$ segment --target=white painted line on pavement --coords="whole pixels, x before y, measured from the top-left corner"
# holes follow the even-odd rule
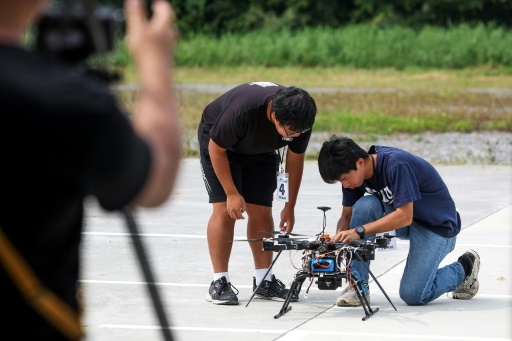
[[[93,284],[104,284],[125,285],[147,285],[147,282],[137,281],[116,281],[94,280],[78,280],[82,283]],[[158,286],[182,287],[188,287],[209,288],[211,284],[203,284],[181,283],[159,283],[154,284]],[[242,289],[253,289],[253,285],[238,285],[235,287]],[[309,291],[314,291],[319,290],[317,287],[311,287]]]
[[[82,283],[97,284],[105,284],[126,285],[147,285],[147,282],[139,281],[115,281],[93,280],[78,280]],[[211,284],[203,284],[181,283],[155,283],[155,285],[160,286],[183,287],[190,287],[209,288]],[[252,285],[237,285],[236,288],[251,289],[252,291]]]
[[[104,284],[127,285],[146,285],[148,282],[138,281],[116,281],[94,280],[78,280],[82,283],[97,284]],[[159,282],[154,284],[159,286],[182,287],[188,287],[209,288],[210,284],[204,284],[182,283],[171,283]],[[483,294],[478,294],[478,297],[497,298],[512,299],[512,295],[505,295]],[[236,288],[251,289],[252,291],[252,285],[237,285]],[[398,290],[386,290],[386,293],[398,293]],[[320,290],[316,287],[311,287],[309,291],[316,290]],[[371,295],[376,295],[383,294],[379,291],[376,292]],[[373,289],[373,281],[371,284]]]
[[[508,299],[512,299],[512,295],[494,294],[485,294],[479,293],[474,297],[479,298],[497,298]],[[371,296],[376,295],[383,295],[383,293],[377,288],[376,284],[372,283],[374,282],[370,283],[372,289],[379,290],[374,293],[372,291]],[[386,290],[386,294],[393,293],[395,294],[399,293],[399,290]]]
[[[303,340],[307,338],[321,335],[324,336],[348,336],[382,338],[406,339],[449,340],[472,341],[510,341],[510,338],[471,337],[458,336],[438,335],[399,334],[372,333],[364,332],[342,332],[319,330],[294,330],[287,333],[286,334],[287,330],[259,329],[225,328],[186,327],[170,327],[169,330],[180,331],[197,331],[228,333],[252,333],[281,334],[286,333],[283,337],[278,339],[282,341],[290,341]],[[161,330],[161,326],[124,325],[107,324],[103,324],[98,328],[109,329],[126,329],[149,330]]]
[[[200,331],[215,332],[219,332],[226,333],[224,332],[237,333],[258,333],[277,334],[281,334],[286,332],[288,330],[272,330],[258,329],[224,328],[216,328],[194,327],[170,327],[169,330],[184,331]],[[130,325],[123,325],[106,324],[98,326],[100,328],[113,329],[130,329],[151,330],[162,329],[162,326],[152,326]]]
[[[189,238],[206,239],[206,235],[199,235],[179,234],[158,234],[142,233],[137,235],[144,237],[158,237],[179,238]],[[128,233],[122,233],[102,232],[82,232],[82,234],[87,235],[110,236],[129,236],[132,234]],[[247,237],[241,237],[235,236],[234,239],[236,240],[240,240],[247,239]]]
[[[407,340],[416,339],[439,340],[450,340],[473,341],[510,341],[510,338],[501,338],[479,337],[450,336],[446,335],[434,335],[402,334],[369,333],[365,332],[333,332],[322,330],[312,330],[314,331],[306,330],[294,330],[279,338],[280,341],[288,341],[305,340],[308,338],[313,338],[320,335],[327,336],[347,336],[368,337],[380,339],[384,338],[403,339],[409,339]]]
[[[504,245],[490,244],[486,244],[462,243],[457,243],[455,244],[456,248],[458,246],[477,247],[481,247],[498,248],[512,248],[512,245]]]
[[[148,282],[136,281],[113,281],[91,280],[80,280],[78,281],[82,283],[99,284],[110,284],[133,285],[146,285],[147,283]],[[211,284],[201,284],[181,283],[155,283],[156,285],[161,286],[187,287],[202,287],[209,288]],[[251,288],[253,287],[248,285],[244,286],[238,286],[237,284],[237,288],[238,287],[244,288],[243,287]]]
[[[196,235],[176,234],[154,234],[142,233],[137,235],[147,237],[160,237],[181,238],[195,238],[206,239],[206,235]],[[102,232],[82,232],[82,234],[87,235],[113,236],[129,236],[132,234],[128,233],[122,233]],[[235,237],[235,239],[246,239],[239,237]]]

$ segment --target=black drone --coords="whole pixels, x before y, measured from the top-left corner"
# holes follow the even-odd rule
[[[378,308],[372,309],[365,295],[368,291],[368,286],[360,281],[356,272],[351,269],[350,264],[351,260],[360,260],[394,309],[397,310],[386,293],[369,268],[365,261],[375,260],[375,248],[389,248],[390,239],[395,237],[387,234],[364,241],[360,240],[348,243],[331,242],[329,236],[325,234],[326,220],[326,212],[331,208],[322,206],[317,208],[322,210],[324,215],[322,232],[316,235],[314,240],[306,240],[302,238],[295,238],[289,236],[301,236],[296,234],[270,231],[261,231],[276,235],[274,238],[261,238],[263,251],[271,251],[278,252],[267,273],[270,271],[283,250],[303,250],[302,266],[296,274],[290,287],[289,292],[280,311],[274,318],[278,318],[291,310],[290,302],[297,299],[304,281],[308,278],[312,281],[306,291],[306,296],[315,278],[319,290],[335,290],[342,285],[343,278],[353,288],[366,314],[362,319],[364,321],[380,310]],[[258,286],[246,306],[248,306],[254,296]]]

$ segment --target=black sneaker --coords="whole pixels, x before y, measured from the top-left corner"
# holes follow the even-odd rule
[[[253,277],[253,291],[256,291],[254,297],[255,298],[271,300],[284,302],[289,292],[289,291],[281,281],[277,279],[272,275],[272,281],[264,280],[256,292],[257,286],[255,277]],[[298,300],[298,295],[293,295],[290,301],[294,302]]]
[[[212,282],[209,289],[209,292],[206,296],[206,300],[214,304],[225,305],[238,305],[238,299],[237,297],[238,291],[231,283],[227,281],[225,276],[224,276],[217,280]],[[236,290],[236,294],[232,289]]]
[[[457,299],[468,300],[472,298],[477,294],[479,287],[478,274],[480,266],[480,258],[478,254],[473,250],[468,250],[458,259],[463,258],[472,266],[471,274],[467,275],[459,287],[452,293],[452,298]]]

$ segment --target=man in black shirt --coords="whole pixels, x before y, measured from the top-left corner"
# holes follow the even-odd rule
[[[236,220],[243,219],[246,211],[248,216],[247,235],[249,239],[269,236],[261,230],[273,230],[272,204],[274,192],[279,181],[278,198],[286,203],[281,213],[280,228],[282,232],[292,232],[294,224],[294,209],[302,177],[304,157],[317,111],[315,102],[307,92],[300,88],[284,86],[268,82],[254,82],[237,86],[215,100],[204,109],[198,131],[203,178],[209,195],[209,202],[213,204],[213,212],[208,224],[208,244],[214,272],[214,277],[206,298],[214,304],[237,305],[238,299],[229,278],[228,267]],[[284,300],[289,290],[268,270],[272,260],[272,253],[263,251],[260,243],[250,243],[256,271],[253,281],[253,291],[259,286],[254,298]],[[281,155],[275,151],[283,148],[282,156],[287,146],[285,174]],[[281,171],[276,175],[279,170],[279,161],[281,161]]]
[[[15,248],[42,285],[57,297],[51,302],[59,302],[71,312],[79,310],[76,288],[79,276],[79,255],[83,215],[83,201],[88,196],[94,196],[106,210],[117,210],[129,205],[155,207],[166,201],[173,187],[181,154],[181,145],[174,89],[169,67],[174,51],[175,33],[172,28],[173,16],[172,8],[166,1],[155,1],[153,18],[147,21],[142,0],[128,0],[125,4],[129,44],[142,89],[138,102],[138,111],[131,124],[122,112],[105,84],[72,72],[62,65],[50,62],[22,47],[23,32],[47,2],[43,0],[25,1],[0,1],[0,153],[2,160],[0,171],[0,229],[2,240]],[[60,340],[79,339],[81,334],[75,313],[62,314],[67,321],[74,321],[78,327],[67,334],[60,323],[51,323],[46,310],[39,303],[50,297],[40,290],[35,297],[27,298],[6,263],[0,262],[0,314],[2,318],[2,333],[18,340]]]

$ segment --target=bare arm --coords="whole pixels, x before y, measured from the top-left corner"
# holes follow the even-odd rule
[[[243,214],[246,210],[246,205],[245,201],[236,188],[232,178],[227,155],[226,154],[226,149],[219,147],[211,138],[208,147],[210,156],[215,173],[221,184],[227,196],[227,202],[226,202],[228,214],[234,219],[244,219]]]
[[[182,150],[175,90],[171,70],[176,39],[176,33],[174,29],[174,13],[168,1],[153,0],[153,18],[147,20],[143,0],[125,0],[125,11],[127,22],[127,39],[141,87],[137,104],[136,114],[133,122],[135,131],[148,143],[152,154],[152,162],[149,177],[135,201],[136,206],[153,207],[162,204],[169,196],[173,188],[178,172]]]
[[[365,235],[371,235],[391,231],[411,224],[413,219],[413,202],[410,202],[396,209],[396,210],[377,220],[364,225],[365,229]],[[336,241],[347,242],[360,239],[359,235],[355,232],[355,228],[337,233],[336,236]]]
[[[289,175],[289,199],[281,213],[280,230],[288,232],[292,232],[295,222],[294,211],[302,178],[304,165],[304,153],[300,154],[294,153],[288,147],[286,158],[286,171]]]
[[[401,227],[408,226],[412,223],[413,219],[413,201],[398,208],[394,211],[379,219],[373,222],[366,224],[364,224],[366,232],[365,234],[369,235],[391,231]]]

